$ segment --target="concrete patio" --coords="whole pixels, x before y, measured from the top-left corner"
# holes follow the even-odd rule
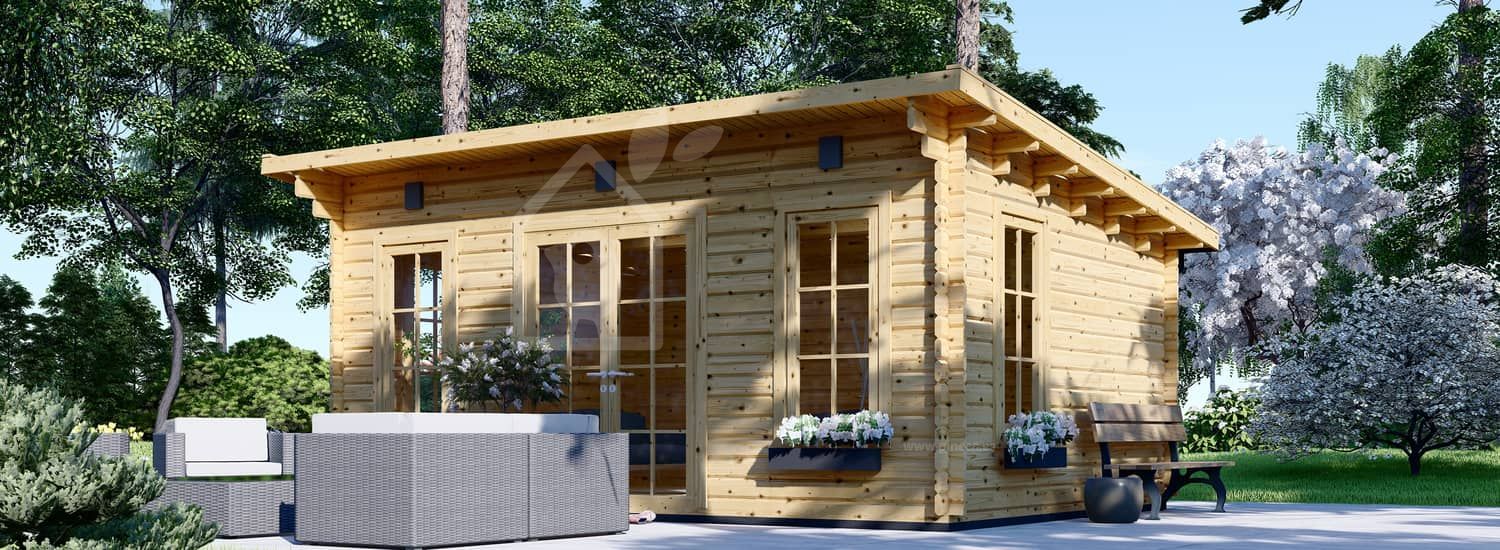
[[[1129,525],[1098,525],[1084,519],[948,533],[667,523],[636,526],[624,535],[514,543],[473,548],[521,550],[546,549],[763,549],[768,550],[858,548],[1059,548],[1082,549],[1149,548],[1261,548],[1268,545],[1361,549],[1406,548],[1420,545],[1500,547],[1500,508],[1446,507],[1419,507],[1379,505],[1279,504],[1231,503],[1228,514],[1211,513],[1211,503],[1176,502],[1161,521],[1144,521]],[[321,547],[296,545],[286,538],[272,537],[221,541],[213,547],[225,550],[310,550]]]

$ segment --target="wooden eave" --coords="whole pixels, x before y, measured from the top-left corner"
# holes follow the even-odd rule
[[[1120,212],[1163,219],[1165,246],[1170,249],[1218,248],[1219,236],[1210,226],[975,73],[958,68],[936,72],[587,117],[287,155],[264,155],[260,173],[294,185],[297,196],[314,200],[315,215],[336,220],[341,217],[344,178],[447,165],[469,164],[518,156],[568,152],[584,145],[628,141],[634,132],[650,129],[664,130],[664,137],[677,138],[704,126],[717,125],[729,130],[755,130],[906,113],[909,99],[922,97],[945,103],[957,124],[1006,139],[1001,150],[1029,151],[1043,162],[1049,174],[1086,181],[1087,192],[1101,203],[1104,216]]]

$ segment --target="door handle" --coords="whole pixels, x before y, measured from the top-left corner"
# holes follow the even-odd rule
[[[610,371],[602,371],[586,373],[586,376],[592,377],[609,378],[627,376],[635,376],[634,373],[616,370]]]

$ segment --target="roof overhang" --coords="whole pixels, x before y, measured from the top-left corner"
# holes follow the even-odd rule
[[[1040,152],[1048,156],[1049,170],[1105,185],[1109,196],[1128,204],[1130,213],[1151,219],[1169,249],[1219,248],[1219,236],[1213,228],[1105,157],[973,72],[955,68],[936,72],[587,117],[287,155],[265,155],[262,160],[262,174],[296,185],[297,196],[313,199],[315,211],[332,218],[342,206],[333,191],[344,178],[443,165],[467,164],[523,155],[566,151],[593,142],[628,138],[632,131],[662,128],[668,137],[678,137],[710,123],[732,129],[767,128],[906,112],[909,100],[920,98],[947,103],[951,107],[991,113],[995,117],[981,116],[974,129],[1000,136],[1020,136],[1037,142]]]

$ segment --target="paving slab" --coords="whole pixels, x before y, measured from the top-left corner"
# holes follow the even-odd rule
[[[869,548],[898,549],[950,548],[959,550],[1061,548],[1085,550],[1160,548],[1273,548],[1314,547],[1326,549],[1406,549],[1422,546],[1500,548],[1500,508],[1468,507],[1422,507],[1385,505],[1287,504],[1231,503],[1226,514],[1213,513],[1211,503],[1175,502],[1161,520],[1122,525],[1092,524],[1083,519],[953,532],[933,532],[676,523],[661,522],[634,527],[626,534],[465,547],[489,550],[595,549],[648,550],[809,550]],[[224,550],[320,550],[325,547],[298,545],[288,537],[222,540],[212,547]]]

